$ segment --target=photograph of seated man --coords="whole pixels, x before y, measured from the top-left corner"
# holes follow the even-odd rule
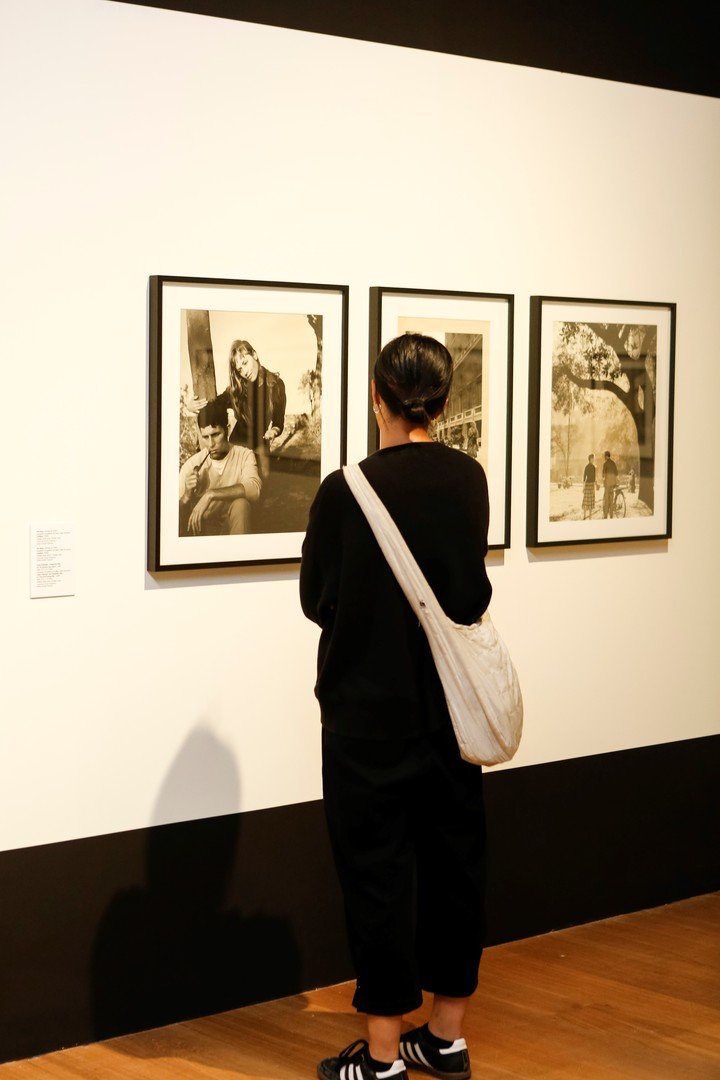
[[[181,536],[198,536],[244,534],[250,531],[251,504],[257,502],[262,489],[255,454],[245,446],[231,444],[228,438],[228,418],[226,406],[219,398],[200,409],[197,415],[200,449],[181,466],[179,480],[179,527]]]

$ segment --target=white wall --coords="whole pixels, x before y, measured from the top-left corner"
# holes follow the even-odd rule
[[[516,766],[710,734],[719,730],[718,423],[717,303],[720,284],[720,101],[548,72],[93,0],[3,0],[0,68],[3,127],[2,358],[6,446],[2,542],[3,660],[0,753],[0,847],[11,848],[319,797],[319,724],[312,691],[317,633],[298,611],[296,568],[151,578],[145,573],[147,376],[146,286],[152,273],[350,284],[350,459],[364,457],[368,286],[377,285],[515,292],[516,324],[512,549],[490,559],[496,622],[508,640],[523,680],[528,720]],[[678,302],[673,539],[669,542],[528,553],[524,545],[528,296],[534,293]],[[69,520],[77,528],[77,594],[74,598],[30,601],[28,587],[28,525],[33,520]]]

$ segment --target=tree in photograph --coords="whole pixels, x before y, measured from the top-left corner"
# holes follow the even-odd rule
[[[624,409],[613,410],[612,419],[605,428],[605,440],[607,448],[611,448],[620,472],[629,472],[632,468],[637,476],[639,476],[639,463],[636,428],[628,411]]]
[[[310,404],[310,412],[309,417],[311,422],[319,420],[321,411],[322,387],[322,316],[312,315],[307,315],[308,322],[315,332],[317,343],[316,364],[315,369],[311,369],[304,373],[301,380],[300,388],[308,393]]]
[[[578,431],[578,425],[572,422],[573,409],[570,409],[567,414],[567,421],[562,423],[553,423],[551,434],[551,447],[554,454],[561,458],[563,465],[561,478],[568,479],[571,469],[571,457]]]
[[[191,309],[185,311],[188,342],[188,350],[193,386],[193,393],[196,398],[212,401],[217,395],[214,359],[208,310],[197,310]]]
[[[552,423],[552,450],[560,455],[564,462],[565,476],[569,475],[572,449],[577,431],[577,424],[572,423],[573,415],[577,413],[586,414],[592,411],[593,406],[584,389],[575,384],[557,370],[558,345],[556,344],[553,356],[553,408],[568,419],[562,424]]]
[[[197,417],[196,412],[189,407],[188,403],[192,395],[187,384],[181,387],[180,400],[180,427],[179,450],[179,467],[181,468],[185,461],[199,450]]]
[[[568,412],[576,395],[581,394],[587,410],[591,407],[592,393],[601,389],[610,393],[628,410],[636,429],[639,449],[639,498],[652,512],[654,508],[656,369],[657,328],[646,325],[562,322],[557,324],[553,361],[553,406],[563,412]]]

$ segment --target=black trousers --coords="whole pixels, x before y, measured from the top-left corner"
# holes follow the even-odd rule
[[[374,740],[341,736],[323,729],[323,780],[325,809],[334,857],[344,898],[350,948],[358,981],[353,1003],[358,1010],[375,1015],[400,1015],[422,1004],[422,990],[453,997],[468,997],[476,988],[484,934],[485,826],[481,769],[461,760],[452,729],[407,739]]]

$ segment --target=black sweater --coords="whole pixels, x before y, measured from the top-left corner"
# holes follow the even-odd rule
[[[321,626],[316,689],[324,727],[341,734],[369,738],[408,737],[450,724],[443,691],[425,635],[394,577],[340,469],[324,479],[311,508],[300,573],[301,604],[306,616]],[[456,622],[469,624],[476,621],[489,605],[491,589],[485,568],[489,508],[484,469],[471,457],[438,443],[412,443],[380,450],[361,463],[362,470],[390,512],[445,612]]]

